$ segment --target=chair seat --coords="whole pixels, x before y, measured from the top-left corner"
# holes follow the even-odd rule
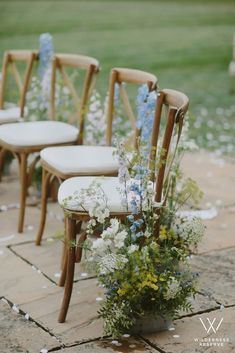
[[[58,197],[58,201],[61,206],[65,205],[64,204],[64,200],[69,197],[74,195],[74,193],[79,193],[81,189],[87,189],[94,180],[99,180],[100,183],[104,192],[107,197],[107,206],[111,212],[116,213],[126,213],[127,211],[126,207],[122,203],[123,194],[120,191],[121,185],[118,177],[88,177],[82,176],[80,177],[76,177],[70,178],[63,182],[59,188]],[[66,202],[66,208],[73,211],[84,212],[84,209],[76,202],[72,198]],[[84,206],[87,211],[91,205],[88,200]]]
[[[53,168],[62,173],[67,174],[103,175],[108,173],[112,174],[118,172],[118,162],[113,153],[115,150],[115,148],[107,146],[82,146],[71,146],[51,147],[43,149],[40,154],[42,161]]]
[[[64,143],[75,142],[78,136],[78,129],[75,127],[65,123],[56,121],[37,121],[35,122],[26,122],[9,124],[5,124],[0,127],[0,140],[10,145],[22,147],[23,146],[28,147],[32,146],[49,145]]]
[[[0,124],[10,123],[20,121],[22,117],[21,116],[21,112],[19,107],[13,107],[5,109],[0,109]]]

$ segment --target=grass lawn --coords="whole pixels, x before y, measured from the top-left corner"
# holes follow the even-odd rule
[[[98,83],[99,90],[104,92],[107,86],[109,69],[115,66],[123,66],[143,69],[154,73],[158,76],[161,89],[166,87],[180,89],[190,96],[191,104],[191,136],[196,138],[201,147],[218,148],[223,152],[234,153],[235,117],[235,76],[233,82],[228,75],[228,66],[232,56],[232,38],[235,31],[235,1],[145,1],[83,1],[49,0],[45,1],[35,0],[28,1],[0,0],[0,56],[6,49],[15,48],[38,48],[38,35],[44,32],[50,32],[54,37],[54,44],[56,52],[70,52],[86,54],[97,58],[101,62],[102,70]]]

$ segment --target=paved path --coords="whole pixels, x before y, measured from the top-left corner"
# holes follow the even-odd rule
[[[174,323],[174,330],[139,337],[124,338],[117,342],[107,339],[102,339],[102,323],[97,317],[98,304],[96,298],[103,295],[94,278],[84,277],[84,271],[79,264],[76,269],[76,281],[66,324],[58,324],[57,319],[64,289],[57,286],[60,267],[61,242],[52,238],[54,234],[63,231],[62,213],[56,204],[50,204],[44,242],[41,247],[36,247],[33,243],[38,226],[39,212],[37,207],[28,207],[26,214],[26,226],[23,234],[17,234],[16,229],[18,211],[17,209],[18,183],[16,177],[5,177],[0,186],[0,313],[0,353],[35,353],[39,352],[82,353],[124,352],[129,353],[151,352],[172,353],[215,353],[219,352],[228,353],[235,352],[234,344],[235,322],[235,293],[234,289],[235,271],[235,208],[234,191],[235,165],[232,160],[226,160],[212,154],[203,152],[191,155],[186,155],[183,162],[185,173],[197,180],[206,195],[199,207],[210,209],[218,216],[205,222],[207,227],[206,235],[199,247],[198,253],[192,257],[192,267],[200,273],[199,289],[195,299],[192,299],[193,313],[182,312],[179,318]],[[221,324],[217,332],[213,332],[217,327],[221,320]],[[208,320],[215,323],[211,329]],[[202,321],[207,329],[207,334]]]

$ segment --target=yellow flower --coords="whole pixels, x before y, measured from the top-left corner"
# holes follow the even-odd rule
[[[126,290],[121,288],[119,288],[118,291],[118,295],[120,296],[124,296],[126,294]]]
[[[165,240],[166,239],[168,234],[167,235],[167,230],[165,226],[160,226],[160,235],[159,236],[160,240]]]

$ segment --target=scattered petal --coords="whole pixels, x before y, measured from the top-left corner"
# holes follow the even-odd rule
[[[81,275],[81,277],[87,277],[88,275],[88,273],[82,272]]]
[[[111,344],[116,345],[119,343],[117,340],[113,340],[112,339]]]
[[[220,310],[223,310],[224,309],[224,305],[220,305]]]
[[[30,231],[31,231],[35,228],[31,225],[27,225],[26,229]]]
[[[40,353],[48,353],[48,350],[45,348],[44,348],[40,350]]]
[[[1,301],[6,304],[8,304],[8,302],[5,298],[1,298]]]
[[[62,273],[54,273],[54,277],[59,278],[60,278],[61,274]]]
[[[37,271],[37,268],[33,265],[31,266],[34,271]]]
[[[172,336],[174,337],[172,338],[179,338],[181,336],[176,334]]]
[[[98,297],[97,296],[96,301],[102,301],[104,299],[102,297]]]
[[[37,273],[41,274],[43,272],[39,269],[38,268]]]
[[[130,336],[130,334],[123,334],[124,339],[125,338],[129,338]]]
[[[25,319],[28,320],[29,320],[29,316],[30,317],[28,313],[25,314]]]
[[[12,310],[15,311],[17,313],[19,313],[19,308],[14,304],[13,303]]]
[[[134,344],[130,344],[129,347],[131,348],[135,348],[137,346]]]
[[[175,329],[175,327],[169,327],[168,330],[170,331],[174,331]]]

